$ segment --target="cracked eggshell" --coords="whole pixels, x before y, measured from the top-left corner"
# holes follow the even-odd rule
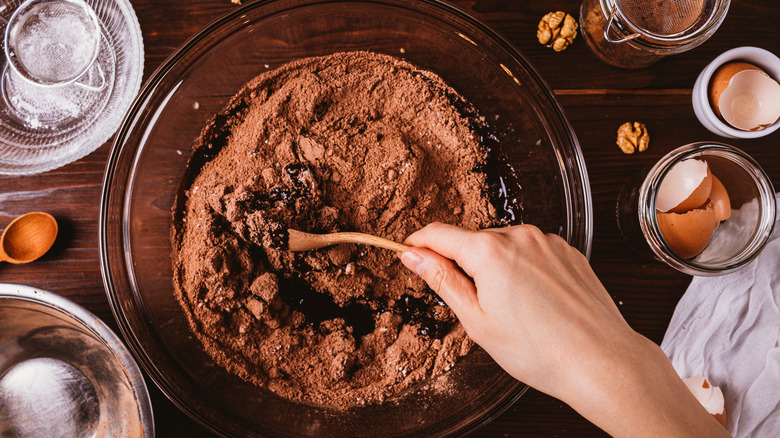
[[[772,125],[780,119],[780,84],[761,69],[750,64],[740,62],[724,64],[715,74],[712,81],[710,96],[715,112],[725,120],[731,126],[746,131],[760,130]]]
[[[728,62],[719,67],[712,76],[710,84],[710,101],[714,110],[718,116],[721,116],[719,105],[720,97],[724,90],[728,87],[729,83],[735,74],[747,70],[760,70],[757,66],[744,62]]]
[[[726,426],[726,417],[724,396],[720,388],[712,385],[704,376],[693,376],[683,380],[685,384],[695,397],[702,405],[721,425]]]
[[[705,249],[720,222],[717,218],[713,205],[710,201],[705,207],[691,210],[680,214],[672,212],[665,213],[657,212],[657,219],[660,231],[670,248],[681,257],[687,259],[695,257]]]
[[[730,198],[725,187],[719,179],[713,175],[712,178],[712,187],[710,195],[710,199],[713,205],[717,219],[721,221],[729,219],[731,215],[731,211]]]
[[[709,198],[712,186],[712,174],[706,162],[698,159],[688,159],[675,164],[664,177],[660,185],[656,199],[656,209],[663,213],[671,212],[682,213],[704,206]]]

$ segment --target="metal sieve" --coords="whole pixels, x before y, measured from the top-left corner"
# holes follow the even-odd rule
[[[724,19],[731,0],[584,0],[581,8],[580,21],[583,35],[594,53],[608,63],[621,67],[632,68],[644,67],[667,55],[679,53],[689,50],[703,43],[715,32]]]
[[[7,24],[5,35],[5,52],[10,65],[23,77],[39,85],[58,85],[72,82],[82,75],[90,68],[97,58],[101,35],[99,22],[93,10],[81,0],[29,0],[16,9]]]
[[[718,0],[653,0],[649,1],[635,0],[616,0],[616,10],[621,10],[626,19],[632,22],[638,27],[643,29],[650,33],[664,37],[673,37],[694,32],[706,23],[715,9]]]

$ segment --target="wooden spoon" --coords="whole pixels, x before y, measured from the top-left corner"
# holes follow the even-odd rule
[[[17,218],[9,224],[0,237],[0,262],[4,261],[16,264],[27,263],[37,259],[47,252],[54,242],[58,232],[58,225],[56,221],[51,215],[41,212],[31,212]]]
[[[322,248],[342,243],[353,243],[370,245],[391,250],[398,252],[402,252],[409,248],[408,246],[376,236],[354,232],[342,232],[326,234],[312,234],[292,229],[288,229],[288,249],[294,252]]]

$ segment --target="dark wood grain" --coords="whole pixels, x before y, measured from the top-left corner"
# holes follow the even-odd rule
[[[526,1],[504,0],[464,1],[453,2],[489,25],[520,49],[529,59],[556,94],[579,137],[591,184],[595,217],[592,265],[630,324],[655,342],[660,342],[676,305],[691,279],[655,261],[639,258],[621,237],[615,222],[615,205],[620,188],[630,176],[674,148],[698,140],[721,140],[745,150],[761,164],[777,188],[780,184],[780,132],[757,140],[724,140],[707,131],[697,122],[691,106],[691,87],[702,68],[717,55],[735,46],[755,45],[780,54],[780,10],[774,0],[733,0],[725,23],[709,41],[694,50],[664,59],[649,68],[629,72],[600,63],[580,38],[566,51],[558,54],[536,43],[536,26],[541,16],[552,10],[564,10],[577,17],[580,3],[574,0]],[[56,216],[62,229],[53,249],[39,261],[26,265],[0,264],[0,282],[26,284],[52,291],[74,300],[117,329],[103,288],[98,257],[98,212],[103,173],[110,146],[109,142],[83,159],[47,173],[30,176],[0,176],[0,227],[4,227],[15,217],[29,211],[44,210]],[[197,30],[219,16],[238,7],[227,0],[132,0],[143,34],[146,57],[145,78]],[[566,405],[531,389],[513,407],[472,435],[480,437],[535,436],[601,436],[605,435]],[[184,415],[149,380],[158,436],[210,436],[209,432]],[[614,142],[617,126],[628,120],[645,121],[652,135],[649,151],[628,157],[620,152]]]

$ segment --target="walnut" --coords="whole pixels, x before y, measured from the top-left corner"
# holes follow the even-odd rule
[[[561,11],[547,13],[538,24],[537,37],[540,44],[544,44],[559,52],[567,48],[574,40],[577,35],[578,24],[572,16]]]
[[[650,139],[646,126],[643,123],[639,122],[626,122],[619,127],[617,133],[617,144],[624,153],[631,154],[638,150],[640,152],[645,151],[648,147]]]

